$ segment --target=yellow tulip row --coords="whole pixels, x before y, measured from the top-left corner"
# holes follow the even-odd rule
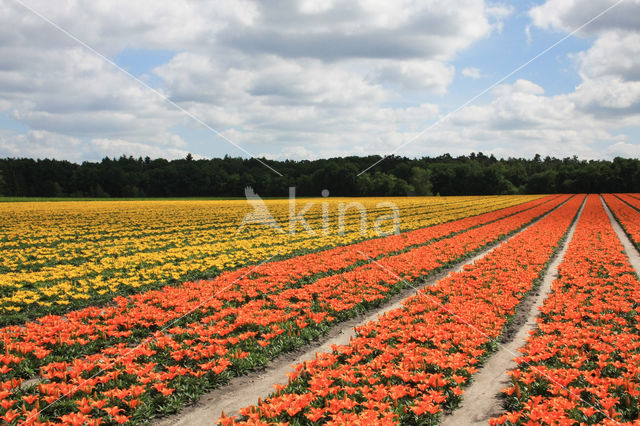
[[[325,198],[296,200],[294,215],[303,211],[308,228],[299,220],[290,233],[290,200],[264,200],[268,212],[280,226],[280,230],[255,222],[255,215],[239,230],[243,220],[253,209],[246,200],[126,201],[0,203],[0,313],[27,311],[37,313],[56,312],[105,300],[114,295],[132,293],[170,283],[214,275],[224,270],[269,259],[276,255],[284,257],[350,243],[379,236],[380,228],[389,231],[393,229],[392,215],[397,214],[399,231],[407,231],[515,205],[532,200],[538,196],[488,196],[478,197]],[[395,214],[390,205],[398,206]],[[361,221],[366,216],[366,224]]]

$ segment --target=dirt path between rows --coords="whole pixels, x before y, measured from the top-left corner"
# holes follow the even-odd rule
[[[516,317],[503,334],[499,350],[491,356],[478,372],[473,376],[471,385],[465,389],[462,404],[451,414],[443,417],[442,424],[448,426],[487,424],[490,418],[501,415],[503,411],[501,395],[501,391],[509,386],[511,380],[507,372],[518,367],[513,358],[521,355],[518,349],[523,346],[530,334],[537,326],[538,309],[551,291],[552,284],[558,276],[558,268],[564,257],[586,202],[586,197],[559,250],[555,254],[545,273],[541,285],[523,301],[516,311]]]
[[[601,201],[610,220],[614,230],[618,236],[624,248],[625,253],[628,257],[631,264],[635,270],[636,274],[640,275],[640,253],[634,244],[630,239],[621,226],[615,218],[612,213],[608,206],[602,197],[600,197]]]
[[[480,259],[513,237],[548,215],[563,204],[562,203],[518,232],[489,246],[471,258],[460,262],[434,275],[421,284],[413,288],[409,287],[389,299],[383,306],[352,319],[339,324],[318,340],[302,347],[295,351],[283,354],[270,361],[266,368],[241,376],[232,378],[229,383],[202,396],[196,404],[184,408],[180,413],[157,420],[154,424],[159,426],[192,425],[213,425],[224,411],[227,416],[238,414],[239,410],[247,406],[256,404],[259,397],[264,398],[274,391],[273,384],[286,384],[288,380],[287,373],[293,371],[292,365],[298,364],[315,357],[317,352],[331,352],[331,345],[346,345],[355,334],[354,328],[373,320],[377,320],[379,315],[402,306],[402,302],[407,298],[415,294],[417,290],[434,284],[454,271],[461,271],[463,267]]]

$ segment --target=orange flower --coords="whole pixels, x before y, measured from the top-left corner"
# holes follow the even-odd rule
[[[18,411],[14,410],[9,410],[2,416],[0,416],[0,419],[2,419],[6,421],[8,423],[10,423],[20,415]]]
[[[311,407],[309,411],[311,412],[305,414],[305,417],[309,419],[309,420],[313,422],[317,422],[319,420],[324,416],[324,409],[321,408]]]
[[[89,419],[85,414],[79,413],[72,413],[61,416],[60,419],[64,424],[68,424],[76,426],[80,426],[85,424]]]
[[[122,411],[123,411],[120,407],[114,406],[110,406],[102,409],[108,414],[115,417],[117,415]]]
[[[91,405],[89,399],[88,401],[86,397],[83,397],[80,401],[76,401],[76,403],[80,412],[84,414],[88,414],[92,409],[93,408]]]

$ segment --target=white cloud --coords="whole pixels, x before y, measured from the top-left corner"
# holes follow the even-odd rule
[[[527,24],[525,28],[525,35],[527,43],[527,44],[531,44],[532,41],[531,26],[530,24]]]
[[[507,94],[506,95],[517,93],[531,95],[540,95],[544,94],[544,88],[528,80],[524,79],[518,79],[515,83],[511,84],[503,84],[495,87],[492,91],[499,96]]]
[[[587,79],[577,88],[573,95],[576,104],[587,112],[591,112],[595,115],[608,114],[613,114],[622,120],[628,115],[636,115],[640,113],[640,81],[624,81],[618,76],[606,76],[595,79]]]
[[[258,16],[252,26],[240,25],[229,27],[218,35],[221,43],[247,53],[263,54],[269,53],[286,58],[308,57],[329,61],[363,58],[376,59],[390,58],[403,59],[429,59],[446,60],[451,58],[459,51],[468,47],[475,41],[490,34],[492,30],[496,29],[505,9],[489,7],[481,0],[458,0],[444,3],[433,0],[418,2],[408,0],[395,2],[385,2],[377,0],[363,0],[355,2],[336,2],[321,9],[322,13],[300,13],[294,2],[285,0],[260,4]]]
[[[577,34],[596,38],[593,45],[586,50],[572,56],[577,61],[579,73],[583,80],[568,97],[580,112],[587,115],[603,129],[612,129],[634,124],[640,117],[640,21],[634,18],[640,14],[640,0],[629,0],[618,4],[583,29]],[[570,1],[548,0],[544,4],[532,8],[529,13],[534,24],[542,28],[568,32],[583,24],[614,4],[613,0],[583,1]]]
[[[473,79],[480,79],[482,76],[480,69],[474,67],[470,67],[468,68],[464,68],[461,72],[463,76]]]
[[[95,138],[90,141],[89,146],[89,150],[99,154],[103,156],[116,157],[123,155],[137,157],[143,157],[148,156],[152,158],[162,157],[169,159],[184,158],[189,152],[182,149],[177,149],[165,146],[159,146],[156,144],[148,144],[135,142],[119,139],[113,139]]]
[[[496,97],[493,101],[487,104],[467,107],[442,126],[436,133],[425,138],[437,140],[437,133],[444,133],[458,141],[461,145],[470,148],[480,146],[485,146],[484,152],[502,156],[532,156],[536,153],[561,157],[576,155],[586,158],[596,158],[600,155],[592,146],[599,141],[612,141],[615,137],[604,129],[601,123],[576,107],[571,95],[546,96],[542,87],[528,80],[520,79],[514,83],[497,86],[493,91]]]
[[[444,94],[452,81],[455,73],[455,67],[438,61],[391,61],[383,61],[376,67],[373,80],[383,83],[389,83],[403,90],[408,91],[424,90],[439,94]]]
[[[40,130],[31,130],[24,134],[7,131],[0,133],[0,157],[6,157],[19,158],[23,157],[38,158],[45,158],[60,157],[76,161],[83,160],[80,150],[82,150],[82,142],[77,138]]]
[[[224,0],[213,3],[188,1],[163,3],[96,0],[62,3],[31,0],[29,4],[75,35],[112,57],[125,48],[169,50],[176,53],[170,61],[147,73],[158,82],[161,92],[249,151],[279,158],[313,158],[338,155],[387,153],[418,134],[445,111],[425,99],[447,93],[454,79],[456,57],[476,42],[501,30],[501,23],[514,9],[477,0],[384,2],[376,0],[349,2],[280,0],[271,2]],[[49,156],[78,160],[120,155],[182,157],[193,146],[205,146],[201,140],[190,141],[186,134],[200,126],[12,1],[0,4],[0,112],[31,128],[29,133],[1,132],[0,155]],[[481,150],[502,155],[554,154],[593,157],[633,151],[635,145],[620,139],[616,128],[637,124],[640,112],[640,23],[634,18],[640,14],[640,0],[628,0],[579,33],[594,38],[594,45],[575,57],[582,81],[571,94],[547,96],[543,85],[524,79],[493,89],[493,99],[484,105],[470,106],[403,149],[400,154],[419,155],[449,152],[453,154]],[[610,1],[548,1],[530,10],[531,24],[547,30],[569,32],[614,2]],[[242,153],[218,138],[210,135],[217,152]],[[462,68],[461,75],[474,79],[484,77],[480,68]],[[602,141],[610,146],[606,152],[593,148]],[[175,129],[189,129],[182,138]]]
[[[334,7],[334,0],[302,0],[299,4],[299,9],[301,13],[306,14],[317,14],[325,12],[329,10]]]
[[[492,90],[493,99],[487,103],[468,106],[422,136],[409,146],[413,155],[441,153],[463,154],[473,150],[480,150],[500,156],[532,156],[536,153],[561,157],[577,155],[583,158],[611,158],[617,156],[640,156],[640,145],[634,143],[621,134],[619,129],[637,128],[640,117],[640,22],[629,17],[638,15],[640,0],[632,0],[619,10],[615,9],[579,34],[595,38],[592,47],[574,56],[582,82],[570,93],[558,95],[546,95],[544,86],[522,78],[510,84],[502,84]],[[563,1],[549,0],[543,5],[533,8],[530,13],[533,25],[549,30],[568,32],[590,19],[613,2]],[[470,77],[476,74],[471,70],[463,70],[461,74]]]
[[[310,153],[369,152],[371,140],[381,147],[405,139],[405,133],[432,119],[438,107],[429,104],[408,108],[399,101],[407,94],[445,94],[456,72],[451,63],[457,54],[501,28],[501,21],[512,12],[509,7],[490,5],[481,0],[383,2],[376,0],[362,0],[354,2],[280,0],[272,2],[241,0],[223,0],[213,3],[191,1],[160,3],[149,1],[99,0],[56,4],[42,0],[29,0],[29,5],[88,44],[111,57],[126,48],[168,50],[176,53],[170,61],[149,72],[170,99],[254,152],[299,155]],[[163,101],[16,3],[7,2],[0,4],[0,112],[57,141],[58,135],[78,142],[78,154],[96,157],[122,149],[134,155],[144,149],[166,156],[180,155],[191,144],[180,140],[176,145],[165,141],[178,138],[175,128],[200,127]],[[61,158],[80,158],[61,146],[57,154],[53,147],[46,153]],[[212,135],[219,152],[242,153]]]
[[[626,81],[636,81],[640,80],[640,24],[637,32],[629,32],[607,31],[598,36],[592,47],[576,56],[580,64],[580,71],[584,79],[588,79],[606,76],[619,76]]]
[[[0,61],[0,97],[4,100],[12,118],[34,129],[75,137],[90,137],[97,135],[104,137],[155,138],[167,124],[179,120],[181,115],[169,109],[161,99],[89,52],[77,47],[54,51],[45,51],[31,47],[20,48],[20,55],[14,56],[15,48],[0,45],[0,57],[10,59]]]
[[[611,145],[607,148],[607,152],[611,158],[617,156],[629,158],[640,158],[640,144],[633,144],[621,141]]]
[[[31,130],[24,134],[11,131],[0,131],[0,157],[6,157],[55,158],[61,158],[73,161],[80,162],[88,158],[99,159],[106,156],[113,157],[118,157],[122,155],[138,157],[145,157],[184,158],[189,151],[185,149],[185,143],[178,135],[165,134],[149,143],[137,142],[122,139],[104,138],[94,138],[87,142],[78,138],[52,132],[36,130]]]
[[[576,154],[585,158],[597,158],[637,154],[637,145],[620,140],[619,129],[637,125],[640,113],[640,22],[629,18],[640,13],[640,0],[632,0],[615,8],[579,33],[580,36],[594,37],[595,41],[589,49],[574,55],[582,81],[571,93],[561,95],[547,96],[543,86],[522,78],[511,84],[503,84],[493,89],[494,100],[487,104],[466,107],[439,131],[450,131],[449,135],[464,134],[471,142],[460,139],[459,144],[471,146],[481,140],[485,146],[494,146],[490,151],[499,155],[532,155],[537,152],[544,155],[571,156]],[[530,10],[532,24],[544,29],[569,32],[611,5],[614,1],[569,1],[550,0]],[[530,28],[526,27],[526,33],[530,38]],[[599,148],[608,143],[609,148]],[[435,134],[428,137],[437,139]]]
[[[616,30],[631,31],[636,31],[639,25],[637,17],[640,13],[640,0],[627,0],[620,2],[616,0],[548,0],[543,4],[532,8],[529,13],[534,25],[546,29],[551,29],[566,32],[571,32],[582,26],[612,6],[615,6],[580,30],[579,35],[600,35],[604,31]]]

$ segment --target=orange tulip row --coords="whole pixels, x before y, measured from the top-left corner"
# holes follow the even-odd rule
[[[559,268],[560,279],[554,281],[552,294],[545,300],[538,322],[538,329],[528,340],[521,357],[517,358],[519,368],[510,373],[514,384],[506,390],[507,413],[493,420],[494,424],[610,424],[638,423],[640,388],[640,339],[638,305],[640,298],[640,283],[597,195],[591,195],[588,200],[564,259]]]
[[[431,424],[437,421],[441,411],[455,408],[463,392],[462,387],[496,345],[497,340],[517,306],[536,283],[577,213],[585,196],[576,196],[553,212],[459,273],[454,273],[405,301],[403,307],[393,310],[376,320],[357,328],[357,336],[347,345],[333,347],[333,352],[316,354],[316,358],[297,365],[289,383],[267,399],[242,410],[242,424],[271,424],[276,423],[309,424],[315,422],[334,424]],[[235,419],[224,417],[218,420],[224,424],[235,424]],[[393,271],[402,276],[403,269]]]
[[[605,194],[603,197],[605,201],[625,231],[638,248],[640,248],[640,199],[635,198],[626,194],[613,195],[611,194]]]
[[[630,193],[625,193],[627,194],[616,194],[619,198],[623,200],[632,206],[637,209],[640,209],[640,194],[634,193],[628,194]]]
[[[566,200],[564,196],[552,197],[518,207],[387,238],[330,250],[331,255],[318,253],[223,274],[212,281],[202,281],[114,300],[113,306],[75,311],[64,317],[48,316],[22,327],[7,327],[0,331],[2,346],[6,353],[1,374],[0,417],[7,421],[119,422],[143,420],[151,416],[173,412],[186,402],[193,400],[208,389],[226,382],[230,376],[264,364],[275,355],[316,338],[341,318],[374,304],[403,286],[401,279],[381,273],[369,263],[357,264],[358,260],[375,257],[390,267],[402,267],[402,275],[411,278],[419,277],[468,254],[525,225]],[[20,387],[21,380],[38,368],[42,382]],[[133,346],[139,338],[142,344]]]

